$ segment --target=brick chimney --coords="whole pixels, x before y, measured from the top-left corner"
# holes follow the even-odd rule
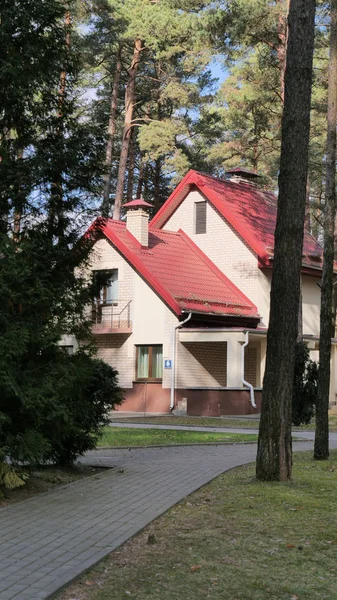
[[[153,206],[142,199],[136,199],[123,205],[127,209],[126,218],[126,225],[127,229],[138,241],[143,247],[148,247],[149,231],[149,218],[148,211]]]
[[[259,179],[262,177],[255,172],[240,167],[236,167],[231,169],[226,172],[226,179],[231,181],[235,183],[244,183],[252,185],[259,185]]]

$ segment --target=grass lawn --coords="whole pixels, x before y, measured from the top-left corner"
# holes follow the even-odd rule
[[[104,428],[104,433],[102,437],[99,441],[98,446],[121,446],[132,447],[137,446],[166,445],[173,444],[214,443],[225,442],[229,443],[244,442],[257,442],[257,435],[251,434],[213,433],[193,431],[184,431],[152,429],[118,428],[108,426]]]
[[[176,416],[171,416],[149,417],[135,417],[111,418],[111,422],[139,423],[143,423],[157,425],[176,425],[207,427],[214,427],[212,428],[225,427],[258,429],[259,423],[257,420],[243,419],[230,419],[214,417],[198,417]]]
[[[183,425],[190,426],[223,427],[241,428],[250,429],[258,429],[260,423],[256,420],[250,419],[236,419],[219,417],[193,417],[175,416],[150,417],[130,417],[116,418],[112,417],[111,421],[135,423],[145,423],[163,425]],[[329,417],[330,431],[337,431],[337,414],[330,414]],[[315,425],[313,422],[312,424],[299,427],[293,427],[293,430],[315,430]]]
[[[254,477],[254,466],[237,468],[217,478],[213,482],[190,496],[157,520],[68,588],[57,596],[58,600],[123,600],[127,598],[141,600],[197,600],[201,599],[228,600],[337,600],[337,526],[336,511],[337,481],[337,453],[333,451],[329,462],[314,462],[308,452],[294,455],[293,482],[284,484],[257,482]]]

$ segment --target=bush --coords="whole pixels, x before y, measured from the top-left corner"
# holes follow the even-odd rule
[[[298,342],[296,347],[294,384],[292,404],[292,421],[294,425],[298,426],[302,424],[309,424],[314,416],[317,397],[318,366],[316,362],[311,360],[308,348],[304,342]]]
[[[35,355],[33,364],[27,362],[21,371],[20,386],[9,389],[0,385],[1,409],[3,417],[0,421],[0,455],[9,457],[13,464],[23,463],[33,465],[51,460],[63,464],[72,462],[87,450],[94,448],[102,428],[108,421],[108,412],[123,401],[122,392],[118,384],[118,376],[117,371],[105,363],[81,351],[71,356],[55,344],[40,354],[37,360]]]
[[[0,462],[0,485],[7,489],[14,489],[23,486],[28,475],[21,471],[17,471],[13,466],[3,462]]]
[[[95,448],[102,431],[102,427],[109,422],[108,414],[116,404],[121,404],[123,400],[122,392],[118,384],[118,372],[102,360],[92,358],[84,353],[79,352],[69,358],[68,368],[73,371],[72,376],[65,386],[64,384],[59,393],[60,400],[63,410],[53,419],[52,426],[48,431],[48,436],[51,446],[51,458],[60,464],[67,464],[72,462],[86,451]]]

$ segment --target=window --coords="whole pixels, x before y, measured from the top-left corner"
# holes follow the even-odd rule
[[[96,275],[99,279],[99,291],[100,289],[99,298],[100,304],[111,304],[118,300],[118,269],[107,271],[97,271]]]
[[[136,367],[136,376],[137,380],[145,380],[162,381],[162,365],[163,361],[162,354],[162,345],[155,345],[153,346],[137,346]]]
[[[196,202],[195,205],[195,234],[202,234],[206,233],[206,215],[207,203],[208,202],[205,201],[201,202]]]

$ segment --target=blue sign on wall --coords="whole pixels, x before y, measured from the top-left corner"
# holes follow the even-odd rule
[[[172,369],[172,360],[165,360],[164,363],[164,368],[167,369]]]

